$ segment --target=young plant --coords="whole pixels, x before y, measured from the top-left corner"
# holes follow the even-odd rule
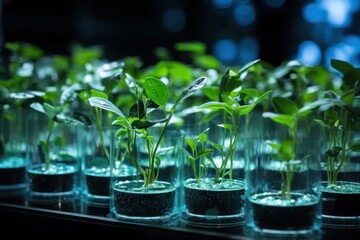
[[[61,136],[59,136],[51,142],[51,138],[54,130],[57,123],[59,124],[76,125],[82,126],[86,125],[86,121],[78,120],[77,118],[68,116],[65,114],[67,109],[65,104],[72,100],[73,96],[69,95],[68,94],[67,99],[62,98],[62,104],[55,106],[47,102],[34,102],[30,104],[31,108],[47,116],[48,121],[47,122],[47,135],[45,139],[40,139],[39,144],[40,148],[45,160],[45,171],[49,169],[53,159],[51,158],[50,151],[50,145],[53,144],[61,145],[62,141]],[[61,159],[66,159],[70,157],[65,154],[61,154]],[[85,116],[80,116],[79,119],[83,117]]]
[[[268,145],[276,152],[272,156],[272,158],[280,162],[285,168],[280,170],[282,182],[280,192],[281,196],[285,199],[291,199],[292,182],[295,172],[301,167],[302,161],[306,160],[307,156],[305,156],[301,159],[295,159],[296,155],[296,147],[298,139],[298,129],[299,121],[312,113],[317,104],[312,104],[306,105],[301,108],[299,108],[295,102],[287,98],[277,96],[272,98],[272,105],[276,112],[265,112],[261,115],[265,118],[269,118],[275,122],[285,127],[286,132],[281,137],[283,138],[278,142],[267,141]]]
[[[221,158],[221,162],[220,166],[215,168],[216,172],[214,180],[215,182],[224,181],[227,174],[232,181],[233,175],[234,158],[240,134],[240,127],[241,117],[247,115],[260,103],[269,95],[271,90],[261,94],[255,89],[242,89],[241,86],[243,83],[241,80],[241,76],[249,68],[259,61],[254,61],[241,68],[237,73],[230,69],[228,69],[224,74],[218,87],[214,87],[210,89],[206,89],[205,94],[210,97],[213,101],[205,103],[199,106],[200,109],[207,109],[211,111],[208,120],[220,114],[222,118],[223,122],[216,125],[222,129],[223,133],[222,143],[209,142],[212,146],[220,152]],[[225,140],[229,139],[229,143],[225,145]],[[230,166],[229,170],[226,169]]]
[[[126,151],[128,154],[132,163],[141,174],[144,181],[144,187],[148,187],[153,184],[154,184],[159,174],[154,172],[160,165],[160,155],[167,149],[161,149],[160,145],[177,106],[184,100],[196,91],[202,88],[205,84],[207,79],[204,76],[197,79],[182,91],[170,109],[167,108],[170,91],[166,85],[159,79],[150,77],[145,80],[143,89],[142,91],[133,78],[127,74],[127,81],[131,92],[135,95],[137,100],[130,109],[129,116],[127,117],[111,102],[104,98],[98,97],[89,98],[89,101],[92,106],[101,108],[113,112],[118,115],[117,119],[112,124],[122,126],[118,133],[126,133],[127,145]],[[145,139],[149,163],[146,169],[140,165],[136,156],[136,143],[137,137],[141,137]],[[165,118],[158,120],[149,120],[149,114],[154,107],[161,107],[164,113]],[[149,128],[159,123],[163,124],[159,137],[157,139],[149,133]]]
[[[106,72],[108,76],[102,80],[102,85],[98,86],[105,90],[101,91],[94,89],[84,89],[80,91],[76,91],[79,97],[87,106],[89,103],[89,98],[94,97],[100,97],[105,99],[109,99],[109,97],[114,89],[118,84],[122,75],[122,71],[121,66],[116,65],[116,67],[112,69],[108,69]],[[95,124],[96,128],[98,132],[98,136],[100,141],[101,153],[108,161],[110,165],[110,154],[106,146],[105,147],[105,142],[103,128],[104,125],[103,120],[109,117],[104,113],[102,108],[94,107],[93,109],[91,106],[89,113],[91,119]],[[103,65],[107,66],[106,64]]]
[[[323,111],[323,120],[315,120],[328,131],[329,136],[328,147],[326,152],[327,162],[326,166],[328,186],[337,184],[338,175],[345,164],[351,152],[360,152],[360,139],[351,139],[353,132],[360,132],[360,81],[358,77],[360,73],[360,69],[354,67],[350,64],[343,61],[332,59],[331,62],[331,66],[342,74],[342,83],[340,88],[324,92],[324,98],[320,100],[327,103],[320,106],[320,111]]]
[[[184,148],[183,150],[190,165],[192,169],[194,176],[195,179],[198,184],[200,183],[203,177],[203,175],[207,169],[207,165],[208,165],[206,156],[211,154],[213,151],[212,149],[206,148],[206,144],[208,139],[208,130],[210,129],[206,129],[198,135],[192,138],[188,137],[185,137],[185,141],[186,145],[190,148],[191,152],[188,151]],[[200,163],[196,162],[200,160]],[[214,164],[214,167],[216,167],[216,164]]]

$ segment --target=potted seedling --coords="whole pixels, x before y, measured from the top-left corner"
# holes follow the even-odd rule
[[[25,171],[26,165],[26,145],[27,117],[26,113],[27,109],[26,105],[27,101],[35,97],[29,93],[10,93],[7,88],[0,86],[0,190],[10,190],[24,188],[27,184]]]
[[[110,136],[115,129],[110,125],[113,112],[105,111],[101,108],[90,106],[88,99],[92,97],[101,97],[107,99],[111,96],[113,89],[117,86],[122,74],[122,65],[116,62],[103,64],[97,72],[101,71],[98,75],[104,76],[102,82],[97,85],[92,85],[91,89],[86,88],[77,92],[79,97],[87,107],[89,115],[91,119],[91,125],[86,128],[85,152],[82,166],[83,190],[85,200],[90,203],[97,204],[108,205],[110,197],[110,180],[111,176],[110,171]],[[97,90],[93,88],[97,86]]]
[[[77,194],[79,193],[80,162],[82,151],[83,151],[79,135],[83,130],[84,122],[73,116],[67,111],[67,103],[75,96],[70,94],[62,97],[60,103],[56,105],[47,101],[30,103],[30,107],[33,109],[34,116],[28,141],[29,153],[29,164],[27,168],[27,172],[29,177],[30,191],[33,196],[55,196]]]
[[[271,99],[274,112],[263,112],[264,120],[268,119],[276,123],[272,128],[272,132],[265,132],[260,135],[248,138],[248,143],[245,149],[247,153],[247,159],[245,175],[247,189],[246,200],[247,225],[256,231],[283,234],[308,234],[318,230],[321,222],[320,213],[320,193],[319,189],[320,179],[320,172],[319,167],[321,134],[314,131],[310,122],[315,105],[304,105],[300,107],[288,97],[275,96]]]
[[[207,89],[206,93],[212,100],[199,106],[199,109],[209,110],[208,115],[204,117],[209,123],[209,129],[194,138],[187,138],[186,142],[191,150],[191,152],[185,151],[187,158],[189,161],[191,168],[184,164],[184,172],[186,168],[195,170],[184,173],[184,202],[182,218],[186,223],[205,227],[214,226],[219,227],[240,225],[243,220],[243,201],[245,189],[243,178],[243,157],[240,152],[239,146],[245,133],[241,129],[241,123],[244,116],[248,114],[261,102],[267,97],[270,92],[260,94],[255,90],[253,91],[241,89],[242,82],[240,76],[250,67],[258,61],[255,61],[245,66],[237,72],[228,69],[222,77],[220,85],[211,89]]]
[[[176,198],[178,197],[178,176],[176,168],[177,161],[181,162],[181,155],[178,155],[179,144],[181,144],[181,135],[174,136],[167,135],[173,131],[167,131],[171,122],[173,116],[178,105],[197,90],[201,89],[206,82],[206,78],[202,77],[197,79],[183,90],[171,107],[169,108],[168,101],[170,92],[166,85],[159,79],[150,77],[145,79],[142,89],[129,74],[128,75],[128,85],[131,91],[136,97],[136,101],[130,109],[128,117],[118,108],[112,103],[104,98],[98,97],[89,98],[89,101],[92,106],[101,108],[119,115],[112,125],[119,125],[120,129],[116,134],[115,148],[121,146],[125,146],[124,153],[118,160],[114,159],[113,163],[115,169],[130,165],[135,168],[138,176],[136,180],[123,180],[115,176],[111,184],[112,198],[112,212],[119,218],[134,220],[157,220],[164,221],[168,220],[177,214]],[[171,181],[162,177],[162,166],[167,165],[171,161],[174,163],[173,168],[174,172],[170,174]],[[150,114],[155,111],[152,109],[160,107],[164,114],[164,118],[158,119],[151,118]],[[145,150],[148,163],[145,167],[140,164],[140,159]],[[129,172],[127,166],[122,174],[126,175]],[[160,126],[155,128],[155,124]]]
[[[360,223],[359,219],[360,215],[360,210],[358,210],[358,204],[360,200],[360,182],[359,165],[354,154],[360,152],[360,82],[358,77],[360,69],[354,67],[349,63],[339,60],[332,59],[331,62],[332,67],[342,74],[341,85],[340,89],[335,89],[324,92],[324,98],[320,100],[327,102],[319,108],[323,115],[323,119],[317,119],[318,123],[326,129],[327,137],[327,145],[322,164],[323,170],[326,176],[322,182],[323,202],[323,219],[324,225],[332,226],[345,227],[354,226],[359,227]]]

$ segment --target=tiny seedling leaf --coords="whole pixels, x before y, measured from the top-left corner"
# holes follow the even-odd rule
[[[99,97],[93,97],[89,98],[90,105],[93,106],[110,111],[120,116],[126,117],[125,116],[113,103],[112,103],[106,99]]]

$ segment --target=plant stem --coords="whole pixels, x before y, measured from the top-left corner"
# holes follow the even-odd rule
[[[109,163],[110,163],[110,155],[108,151],[105,146],[104,139],[104,135],[102,129],[102,110],[100,108],[96,107],[95,106],[96,116],[96,124],[98,131],[100,140],[100,144],[103,152]]]
[[[151,158],[150,157],[150,162],[148,176],[147,180],[145,182],[145,187],[147,187],[155,182],[154,175],[154,169],[155,159],[156,153],[160,145],[162,139],[164,135],[168,125],[170,121],[175,110],[175,108],[177,104],[176,104],[171,108],[170,113],[166,121],[165,122],[164,126],[161,131],[160,135],[157,141],[154,149],[152,154],[150,148],[149,150]]]
[[[49,119],[48,124],[48,134],[46,140],[44,152],[45,156],[45,170],[48,170],[51,162],[50,155],[50,139],[53,131],[54,125],[54,121],[53,119]]]

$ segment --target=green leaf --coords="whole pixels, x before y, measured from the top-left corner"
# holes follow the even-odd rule
[[[291,100],[287,98],[281,97],[274,97],[272,100],[273,105],[276,111],[280,114],[285,114],[289,115],[296,114],[298,113],[299,109],[296,104],[296,103]]]
[[[209,141],[210,145],[221,151],[222,151],[224,147],[223,146],[212,141]]]
[[[314,119],[314,122],[318,124],[322,127],[327,128],[329,127],[323,120],[319,119]]]
[[[196,144],[197,146],[196,140],[189,138],[186,137],[185,140],[186,144],[190,147],[192,151],[195,151],[196,149]]]
[[[346,90],[353,89],[355,85],[355,83],[359,81],[360,77],[360,68],[355,68],[346,72],[343,77],[343,85]]]
[[[350,64],[347,62],[339,60],[333,59],[332,58],[330,62],[332,67],[340,72],[344,75],[349,71],[355,68]]]
[[[210,154],[215,151],[211,150],[213,149],[201,149],[198,153],[197,157],[199,158]]]
[[[139,129],[145,129],[150,127],[156,124],[165,122],[168,119],[164,118],[166,119],[162,119],[154,121],[137,120],[134,120],[131,124],[134,128]]]
[[[161,80],[154,78],[148,78],[145,80],[144,87],[147,96],[158,105],[162,107],[164,109],[166,109],[166,105],[169,97],[169,91],[167,87]]]
[[[116,118],[117,119],[113,121],[112,124],[113,125],[118,125],[122,126],[127,129],[128,128],[131,126],[128,120],[125,116],[120,116]]]
[[[294,141],[292,140],[286,140],[281,143],[278,154],[279,154],[280,158],[281,158],[286,161],[290,161],[290,160],[294,159],[295,155],[294,150],[295,152],[294,145]]]
[[[220,111],[222,110],[230,114],[232,114],[233,110],[231,106],[230,106],[226,103],[222,102],[218,102],[212,101],[203,104],[199,106],[199,109],[209,109],[213,111]]]
[[[93,89],[90,90],[91,96],[92,97],[97,97],[101,98],[108,99],[108,95],[106,93]]]
[[[206,141],[208,137],[208,134],[209,128],[208,128],[205,130],[201,133],[200,133],[198,137],[201,144],[204,144]]]
[[[78,125],[82,126],[86,125],[82,122],[74,118],[60,114],[59,114],[54,117],[54,119],[55,121],[63,124],[72,125]]]
[[[239,106],[235,109],[238,115],[239,116],[247,114],[251,111],[260,103],[273,91],[271,90],[268,91],[264,93],[256,99],[253,103],[249,105],[245,105]]]
[[[243,83],[240,79],[240,75],[238,74],[234,71],[229,68],[228,68],[226,72],[224,74],[221,80],[219,87],[219,100],[222,101],[221,96],[221,94],[229,94],[234,90],[240,87]]]
[[[217,126],[222,128],[227,129],[230,131],[232,131],[233,127],[231,124],[218,124]]]
[[[238,72],[239,75],[244,72],[252,66],[260,61],[260,59],[256,59],[256,60],[250,62],[244,65]]]
[[[210,100],[214,101],[218,101],[219,99],[218,100],[219,91],[218,87],[215,87],[212,86],[208,87],[204,87],[203,86],[202,91],[206,97],[207,96]]]
[[[200,89],[204,86],[207,81],[207,78],[205,77],[201,77],[197,79],[184,89],[183,90],[176,101],[176,103],[182,101],[188,97],[196,91]]]
[[[217,69],[219,68],[221,64],[214,56],[208,55],[202,55],[198,56],[198,55],[194,57],[194,61],[196,65],[201,67],[205,69]]]
[[[105,98],[97,97],[92,97],[88,99],[90,103],[91,106],[98,107],[105,110],[110,111],[117,114],[117,115],[125,117],[125,115],[112,103],[106,99]]]
[[[274,121],[278,123],[283,124],[291,128],[293,128],[295,123],[295,117],[291,115],[280,114],[269,112],[264,112],[262,115],[263,117],[272,119]]]
[[[141,99],[137,101],[130,107],[129,114],[130,117],[135,117],[141,119],[145,117],[146,115],[145,105],[143,101]]]
[[[346,103],[348,104],[346,105],[352,106],[355,95],[354,91],[347,91],[349,92],[345,92],[341,97],[341,100],[345,102]]]
[[[172,151],[174,151],[172,150],[176,147],[172,146],[169,146],[171,147],[167,147],[159,148],[156,154],[158,156],[164,155]]]
[[[325,121],[327,121],[328,122],[330,126],[334,126],[337,121],[338,121],[339,117],[339,115],[337,111],[331,108],[331,109],[326,110],[324,113],[324,117]]]
[[[268,145],[277,152],[279,150],[280,146],[280,144],[278,143],[273,142],[269,140],[267,140],[266,143]]]
[[[175,44],[175,49],[179,51],[186,52],[190,52],[198,54],[204,54],[206,51],[206,46],[204,43],[200,42],[181,42]]]
[[[4,102],[5,100],[9,98],[9,92],[7,88],[0,86],[0,103]]]
[[[43,105],[44,108],[47,114],[50,118],[54,118],[61,110],[61,108],[53,106],[50,104],[45,102]]]
[[[78,94],[79,98],[86,102],[87,103],[89,98],[91,97],[91,94],[89,90],[82,90],[78,92]]]
[[[37,111],[45,114],[49,116],[46,111],[44,107],[41,103],[35,102],[30,104],[30,108],[31,108]]]

